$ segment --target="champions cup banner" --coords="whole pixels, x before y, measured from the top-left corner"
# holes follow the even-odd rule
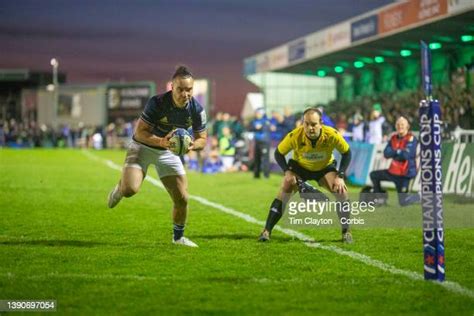
[[[413,0],[400,3],[380,12],[378,15],[379,24],[378,25],[378,33],[381,34],[394,31],[408,26],[414,24],[447,14],[448,10],[448,0]]]
[[[424,91],[425,95],[428,99],[431,99],[432,92],[431,69],[431,56],[430,51],[428,46],[425,42],[421,41],[420,43],[421,47],[421,71],[423,91]]]
[[[432,101],[422,100],[420,104],[419,114],[420,122],[420,162],[421,168],[420,172],[421,176],[421,201],[423,213],[423,235],[424,265],[425,279],[431,279],[443,281],[445,277],[444,240],[443,194],[442,175],[442,166],[441,162],[442,158],[441,145],[441,109],[438,101],[434,100]]]
[[[445,277],[444,221],[443,210],[442,156],[441,147],[441,108],[438,101],[432,99],[431,92],[431,60],[430,51],[425,42],[421,41],[421,60],[423,88],[425,93],[426,99],[420,101],[419,112],[419,117],[420,133],[419,137],[420,147],[420,158],[421,196],[423,227],[424,276],[426,280],[431,280],[444,281]]]

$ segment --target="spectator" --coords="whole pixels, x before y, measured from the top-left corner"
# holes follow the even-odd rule
[[[359,112],[355,112],[357,113],[353,116],[353,121],[351,125],[350,129],[352,133],[352,141],[361,142],[363,142],[365,138],[365,124],[363,118],[363,117]]]
[[[223,135],[222,129],[226,127],[231,128],[233,123],[230,119],[230,114],[228,113],[223,113],[222,115],[222,119],[217,127],[217,131],[216,133],[217,139],[220,139]]]
[[[322,121],[323,125],[328,126],[335,128],[337,128],[336,127],[333,121],[325,112],[325,106],[323,105],[318,105],[317,108],[322,114]]]
[[[368,124],[367,141],[371,144],[380,144],[384,141],[383,129],[383,125],[385,122],[385,117],[381,113],[382,109],[380,103],[375,103],[370,115],[370,120]]]
[[[233,116],[231,118],[231,130],[233,133],[236,139],[240,139],[242,136],[243,131],[244,133],[244,127],[238,119],[237,117]]]
[[[234,166],[235,148],[230,128],[224,127],[222,130],[223,136],[219,140],[219,151],[222,163],[222,171],[224,172],[235,171]]]
[[[419,202],[419,195],[408,195],[410,180],[415,177],[417,173],[416,164],[416,159],[417,139],[410,131],[410,127],[407,118],[401,116],[397,119],[396,126],[396,132],[391,136],[390,140],[386,146],[384,152],[384,157],[392,159],[389,169],[371,171],[370,175],[373,185],[374,194],[383,192],[381,186],[381,181],[389,181],[395,184],[398,194],[398,198],[400,206],[405,206],[414,203]]]
[[[270,172],[270,163],[269,159],[270,141],[270,125],[269,121],[266,116],[264,109],[258,109],[255,113],[255,117],[252,121],[250,125],[250,129],[254,134],[254,178],[260,178],[261,171],[263,171],[264,177],[268,179]]]
[[[279,142],[284,136],[284,119],[282,115],[277,111],[272,111],[272,119],[271,117],[270,122],[271,140],[274,141]]]
[[[211,137],[210,142],[209,148],[206,148],[206,156],[203,160],[203,163],[202,172],[205,173],[211,174],[216,173],[221,171],[222,167],[222,163],[220,157],[219,159],[218,141],[216,137]]]
[[[103,138],[102,134],[101,134],[99,129],[96,129],[95,133],[92,136],[92,147],[97,150],[103,149]]]
[[[215,117],[214,122],[212,126],[212,136],[218,137],[217,136],[218,131],[220,131],[222,123],[222,112],[217,112]]]
[[[296,119],[295,115],[293,115],[291,108],[288,106],[284,108],[284,118],[283,122],[284,128],[284,135],[285,135],[296,127]]]

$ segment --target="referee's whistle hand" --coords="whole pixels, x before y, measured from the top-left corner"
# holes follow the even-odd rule
[[[292,186],[296,185],[296,177],[294,173],[293,172],[288,170],[288,171],[285,172],[285,176],[284,180],[285,182],[288,186]]]
[[[347,192],[347,188],[343,179],[339,178],[337,178],[334,183],[333,186],[333,192],[335,192],[339,194],[343,194],[343,193]]]

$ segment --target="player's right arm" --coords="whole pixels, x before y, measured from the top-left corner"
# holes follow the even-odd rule
[[[159,147],[169,149],[169,140],[171,137],[173,130],[164,137],[159,137],[153,134],[153,127],[147,123],[141,118],[139,118],[134,135],[134,139],[139,142],[149,146],[155,147]]]
[[[281,153],[279,152],[278,147],[275,151],[274,156],[276,161],[280,167],[284,171],[285,181],[287,183],[292,186],[296,184],[296,174],[290,170],[287,162],[285,156]]]

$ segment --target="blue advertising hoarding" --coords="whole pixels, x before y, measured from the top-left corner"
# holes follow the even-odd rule
[[[288,54],[288,60],[290,63],[301,59],[305,58],[306,52],[306,42],[305,40],[301,40],[296,42],[289,45]]]
[[[378,15],[373,15],[368,17],[361,19],[351,23],[351,42],[359,41],[359,40],[374,36],[378,34]]]

